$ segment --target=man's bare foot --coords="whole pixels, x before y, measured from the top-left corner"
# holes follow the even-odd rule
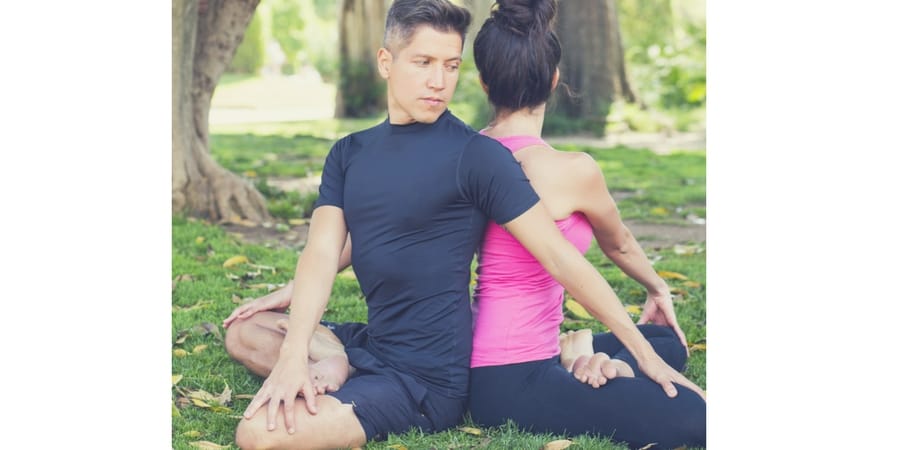
[[[345,383],[354,370],[349,364],[348,360],[346,355],[334,355],[321,360],[310,365],[309,369],[309,373],[318,394],[323,394],[336,391]]]
[[[628,377],[633,378],[635,375],[633,370],[626,362],[616,359],[612,359],[605,353],[599,352],[589,357],[585,356],[579,356],[573,365],[573,374],[575,378],[584,383],[589,384],[595,388],[605,385],[609,380],[620,377]]]
[[[591,329],[582,329],[575,331],[570,331],[560,334],[559,339],[559,343],[561,351],[560,355],[561,363],[567,371],[572,372],[574,364],[578,358],[584,356],[589,357],[594,354],[593,347],[593,334]]]

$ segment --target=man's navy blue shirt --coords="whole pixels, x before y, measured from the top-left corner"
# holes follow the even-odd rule
[[[488,219],[503,224],[519,216],[540,200],[516,160],[500,143],[477,133],[446,110],[434,124],[391,125],[388,120],[370,129],[349,135],[335,143],[327,157],[316,207],[328,204],[342,209],[352,240],[352,264],[368,306],[368,351],[384,363],[419,380],[442,395],[455,398],[467,396],[472,339],[472,322],[470,304],[470,264],[483,236]]]

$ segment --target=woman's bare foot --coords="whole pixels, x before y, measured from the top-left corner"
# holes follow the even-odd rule
[[[354,369],[350,366],[346,355],[334,355],[316,362],[309,366],[309,373],[318,394],[323,394],[336,391],[343,385],[352,373]]]
[[[616,359],[612,359],[605,353],[599,352],[589,357],[585,356],[579,356],[573,365],[572,372],[576,379],[595,388],[605,385],[610,380],[620,377],[629,377],[633,378],[635,375],[633,370],[626,362]]]
[[[583,329],[575,331],[570,331],[560,334],[559,339],[559,343],[561,351],[560,355],[561,363],[567,371],[572,372],[574,364],[578,358],[584,356],[589,357],[594,354],[593,347],[593,332],[589,329]]]

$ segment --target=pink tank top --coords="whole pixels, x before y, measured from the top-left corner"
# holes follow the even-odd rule
[[[473,349],[470,367],[494,366],[546,359],[559,354],[559,327],[563,319],[562,306],[564,288],[550,276],[536,259],[511,234],[493,222],[489,222],[479,255],[478,274],[473,307]],[[587,251],[593,238],[591,225],[582,213],[577,212],[555,223],[565,237],[583,253]],[[529,136],[511,136],[496,139],[514,153],[524,147],[546,143],[540,138]]]

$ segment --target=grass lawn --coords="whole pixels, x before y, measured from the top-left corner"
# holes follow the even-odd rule
[[[242,301],[262,295],[291,278],[298,257],[295,251],[241,243],[217,226],[198,220],[174,216],[172,226],[172,414],[172,444],[174,449],[190,449],[193,443],[204,441],[234,448],[234,431],[239,417],[263,381],[230,359],[224,350],[222,320]],[[612,190],[630,194],[618,202],[625,218],[661,222],[682,220],[689,213],[705,218],[705,153],[658,155],[648,151],[627,149],[593,150],[581,147],[560,146],[566,150],[588,151],[597,159]],[[329,133],[343,132],[348,125],[331,120],[329,130],[324,123],[273,126],[260,136],[241,129],[213,130],[212,153],[222,164],[237,173],[249,172],[258,180],[270,176],[300,176],[321,169],[321,163],[335,137]],[[705,282],[706,274],[705,243],[647,251],[657,270],[666,277],[676,296],[676,308],[680,323],[693,347],[686,375],[702,387],[706,386],[705,338],[706,334]],[[522,432],[510,425],[484,430],[467,420],[463,425],[472,429],[457,429],[431,435],[414,432],[390,436],[387,441],[368,444],[368,449],[429,448],[536,448],[564,436],[538,435]],[[366,308],[352,271],[338,276],[324,319],[335,321],[366,321]],[[644,300],[642,288],[619,271],[594,245],[587,256],[614,288],[636,320]],[[606,440],[572,435],[573,448],[598,449],[625,449]],[[567,309],[563,329],[591,328],[598,331],[605,328],[595,320],[581,318]]]

